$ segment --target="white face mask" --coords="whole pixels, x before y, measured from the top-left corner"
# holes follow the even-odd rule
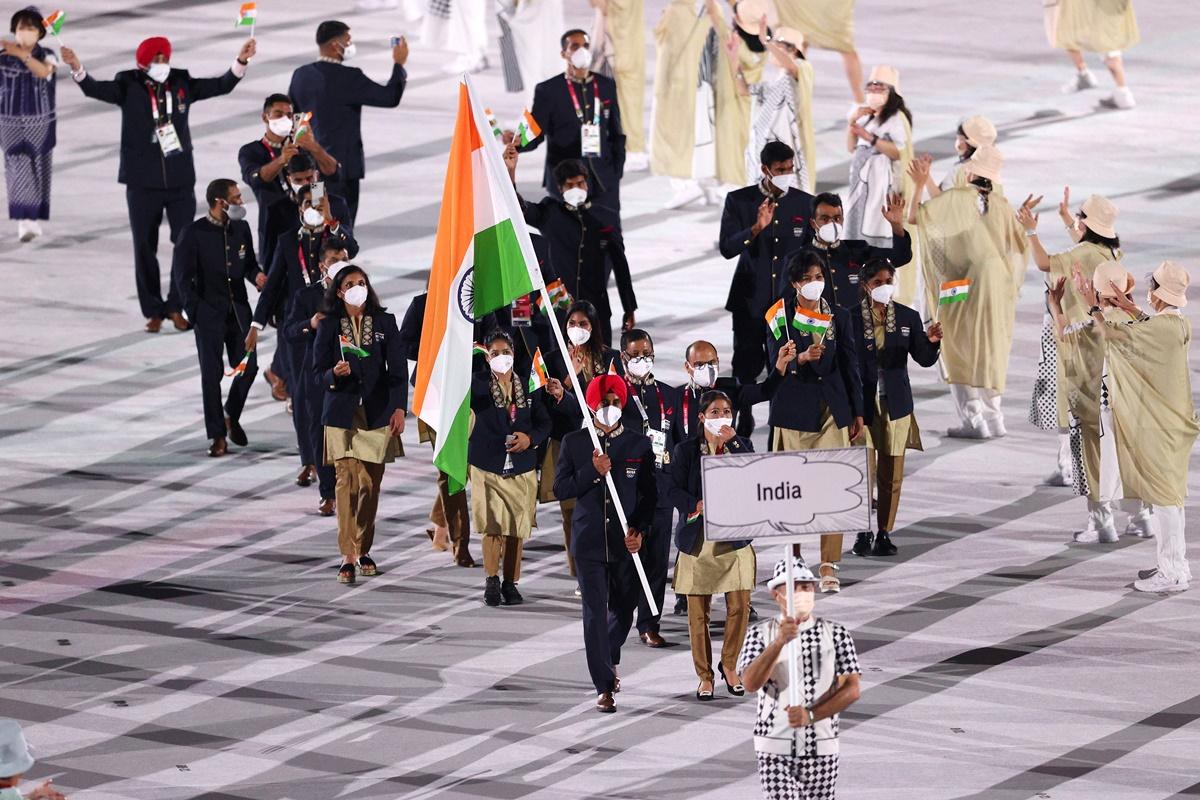
[[[654,359],[651,357],[637,357],[629,360],[627,364],[627,370],[633,376],[639,378],[643,378],[650,374],[653,368]]]
[[[717,365],[707,364],[693,368],[692,377],[693,382],[700,388],[712,388],[715,384],[717,373]]]
[[[834,244],[841,240],[842,226],[835,222],[829,222],[821,226],[817,231],[817,235],[820,240],[826,244]]]
[[[870,291],[870,296],[875,302],[886,305],[891,301],[897,288],[892,284],[885,284],[876,287]]]
[[[348,289],[344,292],[343,299],[350,305],[356,307],[361,307],[366,301],[368,297],[368,290],[366,286],[360,285],[356,285]]]
[[[718,436],[723,427],[731,425],[731,418],[721,417],[719,418],[706,418],[704,421],[704,426],[709,435]]]
[[[39,40],[39,35],[37,31],[29,30],[20,30],[15,33],[15,38],[18,44],[27,48],[33,47]]]
[[[771,176],[770,181],[777,189],[783,193],[787,193],[789,189],[794,188],[795,184],[795,174],[790,172],[785,174]]]
[[[342,54],[342,60],[350,60],[354,58],[356,54],[356,45],[352,42],[343,47]]]
[[[237,204],[237,205],[232,204],[227,206],[226,213],[229,219],[233,221],[240,221],[245,219],[247,215],[247,211],[244,205]]]
[[[620,408],[615,406],[606,406],[596,410],[595,417],[597,422],[606,428],[612,428],[616,426],[621,418],[622,412]]]
[[[799,292],[802,297],[808,300],[813,301],[820,299],[824,291],[826,285],[824,281],[810,281],[800,287]]]
[[[320,211],[311,207],[307,207],[302,214],[302,219],[305,225],[311,228],[321,227],[324,223],[324,216]]]
[[[572,66],[579,70],[588,69],[592,61],[592,56],[589,49],[585,47],[573,52],[570,57],[570,62]]]
[[[160,83],[164,82],[168,77],[171,69],[169,63],[160,62],[156,62],[149,65],[146,69],[147,75],[154,81]]]
[[[277,136],[281,137],[285,137],[292,132],[292,119],[287,116],[269,119],[267,124],[270,131]]]
[[[576,326],[567,328],[567,336],[571,343],[577,346],[581,346],[589,341],[591,337],[591,330]]]
[[[865,96],[866,105],[873,110],[880,110],[887,102],[889,95],[887,92],[867,92]]]
[[[577,208],[581,206],[586,202],[588,194],[586,189],[574,187],[563,192],[563,198],[566,203]]]
[[[793,594],[794,614],[798,617],[804,617],[810,615],[815,605],[815,593],[811,590],[795,590]]]
[[[492,371],[499,375],[506,374],[511,371],[514,361],[513,355],[501,354],[492,357],[489,364]]]

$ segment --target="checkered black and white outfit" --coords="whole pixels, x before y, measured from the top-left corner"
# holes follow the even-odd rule
[[[1057,394],[1057,369],[1058,355],[1056,327],[1052,316],[1047,309],[1044,315],[1040,341],[1040,356],[1028,416],[1030,423],[1042,430],[1056,432],[1059,428]]]
[[[839,721],[836,715],[801,728],[791,728],[787,723],[788,667],[785,648],[770,677],[758,694],[757,718],[754,730],[754,740],[763,794],[767,800],[831,800],[835,798],[839,764],[838,745]],[[810,617],[810,623],[799,632],[797,643],[802,704],[810,708],[831,692],[840,676],[861,673],[854,642],[842,624]],[[738,673],[743,673],[777,636],[779,621],[773,619],[749,628],[738,662]]]

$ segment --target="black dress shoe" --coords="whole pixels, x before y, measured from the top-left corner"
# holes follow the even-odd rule
[[[673,614],[676,616],[687,616],[687,595],[677,595],[674,607]]]
[[[648,647],[655,648],[666,648],[668,643],[661,637],[658,631],[648,631],[640,634],[640,639],[642,643]]]
[[[755,621],[759,620],[759,615],[754,606],[752,602],[749,607],[748,617],[749,621]]]
[[[323,498],[318,508],[318,515],[326,517],[332,516],[335,512],[335,500],[332,498]]]
[[[244,430],[238,421],[227,416],[225,419],[229,438],[234,444],[244,447],[249,443]]]
[[[502,600],[505,605],[518,605],[523,603],[523,597],[518,590],[515,583],[508,581],[502,581],[500,588],[500,592]]]
[[[870,532],[858,532],[856,541],[852,549],[853,554],[862,557],[872,555],[873,537]]]
[[[226,455],[227,451],[227,446],[225,438],[221,437],[213,440],[207,452],[208,456],[213,457],[220,457]]]
[[[718,667],[719,673],[726,684],[728,690],[731,695],[740,697],[745,695],[745,687],[740,683],[735,684],[731,683],[729,678],[724,669],[723,664],[718,663]]]
[[[876,535],[872,551],[872,555],[877,556],[893,556],[898,552],[898,548],[891,541],[888,532],[882,531]]]
[[[315,473],[315,468],[310,465],[306,465],[302,469],[295,480],[296,485],[303,487],[307,487],[311,485],[313,476]]]
[[[494,607],[499,606],[502,598],[500,580],[498,576],[486,577],[485,585],[484,600],[486,605]]]

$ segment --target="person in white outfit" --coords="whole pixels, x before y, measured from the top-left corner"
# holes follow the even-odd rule
[[[23,797],[17,788],[21,782],[23,775],[31,769],[35,762],[20,726],[14,719],[0,719],[0,800],[64,800],[64,796],[52,787],[52,781],[46,780]]]
[[[745,689],[757,692],[757,718],[754,728],[754,742],[763,796],[769,800],[834,800],[839,766],[839,714],[859,699],[861,670],[853,640],[843,625],[813,615],[818,579],[802,561],[793,557],[789,586],[787,560],[779,560],[767,585],[780,610],[780,615],[748,629],[737,667]]]
[[[893,238],[890,223],[883,218],[881,210],[886,204],[887,197],[899,183],[896,166],[911,149],[912,117],[899,90],[899,73],[894,67],[878,66],[873,69],[865,86],[866,105],[855,110],[847,130],[847,149],[852,155],[849,177],[849,188],[845,209],[845,239],[863,239],[875,247],[889,247]]]
[[[484,0],[429,0],[422,26],[421,38],[422,44],[432,49],[447,50],[456,54],[455,58],[447,64],[443,71],[447,73],[477,72],[487,68],[486,6]]]

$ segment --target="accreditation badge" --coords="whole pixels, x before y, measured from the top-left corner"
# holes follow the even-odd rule
[[[650,429],[648,433],[656,461],[656,465],[660,467],[664,465],[666,456],[666,431]]]
[[[594,156],[599,156],[601,152],[600,126],[593,123],[583,123],[581,126],[581,155],[585,157]]]
[[[156,132],[156,139],[164,155],[171,155],[175,153],[182,152],[183,148],[173,123],[168,122],[157,127]]]

